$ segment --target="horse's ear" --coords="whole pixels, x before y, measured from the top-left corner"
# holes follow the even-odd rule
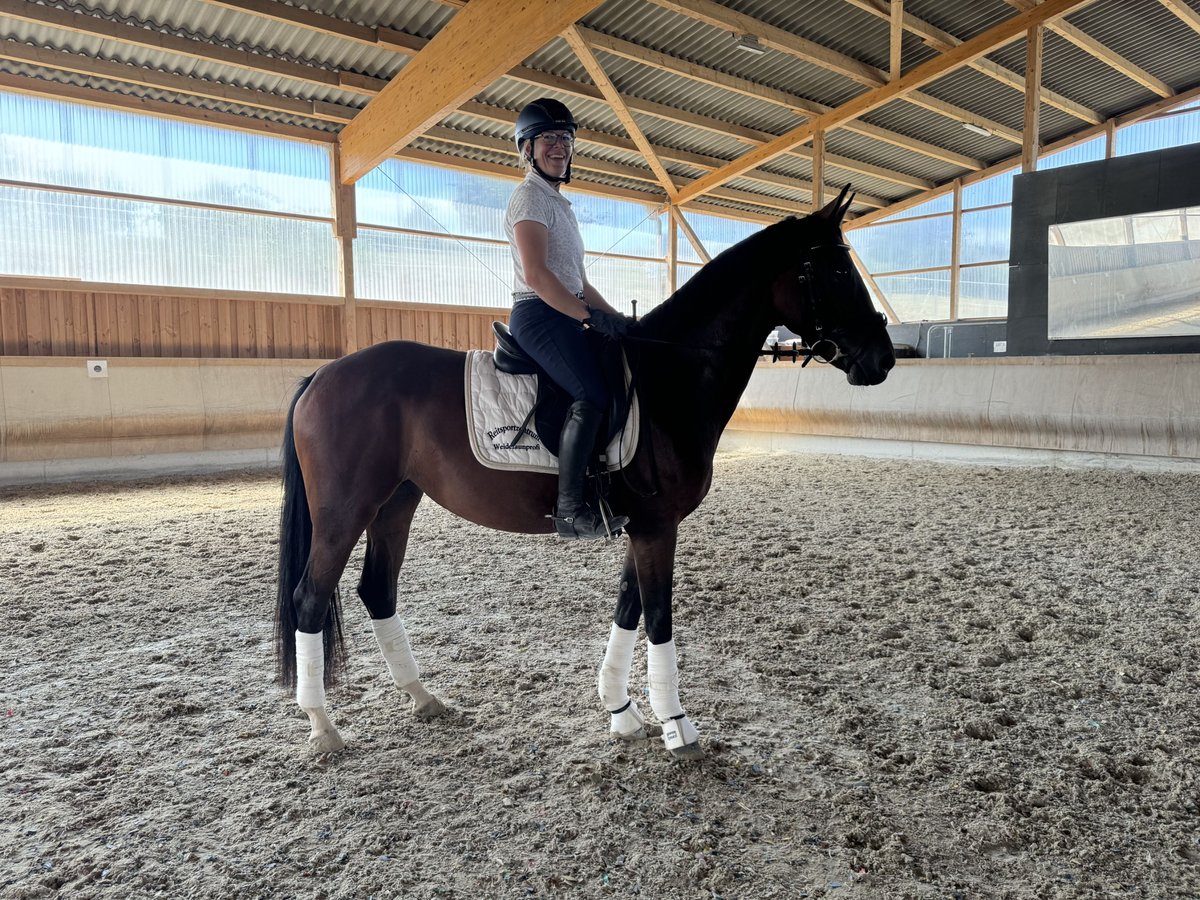
[[[834,221],[840,224],[844,217],[849,210],[857,192],[851,192],[838,212]],[[850,186],[848,183],[847,190]]]
[[[845,210],[838,210],[850,189],[851,185],[847,183],[835,199],[831,201],[813,215],[827,219],[835,224],[840,222],[841,218],[844,214]]]

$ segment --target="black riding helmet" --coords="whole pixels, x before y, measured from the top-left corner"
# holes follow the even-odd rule
[[[540,133],[553,130],[566,130],[572,135],[576,133],[577,125],[569,109],[561,102],[552,98],[541,98],[531,102],[524,107],[519,114],[515,128],[514,137],[519,153],[523,154],[523,145],[526,140],[531,140]],[[530,162],[537,173],[546,180],[565,184],[571,180],[571,168],[569,163],[565,175],[560,178],[549,175],[542,170],[530,155]]]

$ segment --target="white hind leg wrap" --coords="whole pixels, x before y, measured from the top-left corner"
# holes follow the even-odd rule
[[[373,630],[382,655],[388,666],[395,684],[402,689],[419,679],[419,668],[413,655],[406,631],[398,614],[394,614],[391,618],[382,620],[372,620]]]
[[[606,710],[613,713],[629,705],[628,681],[632,663],[637,633],[637,629],[624,629],[613,623],[605,654],[599,673],[598,684],[599,696]]]
[[[295,634],[297,682],[296,699],[299,706],[306,709],[325,709],[325,693],[323,680],[324,664],[324,639],[321,633],[304,633],[297,630]]]
[[[666,722],[684,713],[679,697],[679,685],[675,644],[673,639],[661,644],[647,644],[647,677],[651,708],[660,721]]]

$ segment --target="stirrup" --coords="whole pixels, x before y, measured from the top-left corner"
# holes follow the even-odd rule
[[[586,540],[615,537],[620,535],[629,521],[628,516],[605,516],[603,512],[598,513],[589,506],[582,506],[571,516],[550,515],[558,536],[567,539]]]

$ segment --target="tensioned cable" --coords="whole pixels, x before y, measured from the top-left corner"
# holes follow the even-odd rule
[[[409,199],[437,225],[447,236],[453,239],[500,282],[508,288],[508,282],[500,276],[482,259],[473,252],[470,247],[449,229],[431,212],[389,175],[385,168],[381,166],[379,170],[400,192]],[[585,270],[589,270],[593,264],[603,258],[614,248],[658,211],[652,208],[645,216],[631,227],[599,254],[592,254],[593,258],[591,262],[585,264]]]

